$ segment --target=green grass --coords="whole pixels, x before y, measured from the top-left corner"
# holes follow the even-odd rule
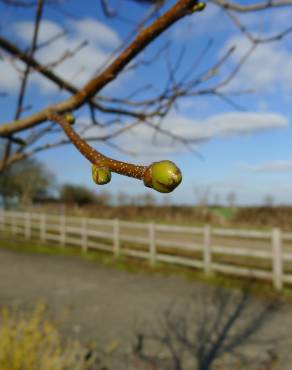
[[[232,218],[235,214],[236,213],[236,209],[229,207],[215,207],[210,209],[211,211],[224,217],[224,219],[228,221],[232,219]]]

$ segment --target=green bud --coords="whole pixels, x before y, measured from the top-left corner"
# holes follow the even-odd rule
[[[65,118],[67,122],[71,125],[73,125],[75,122],[75,116],[74,118],[73,114],[69,113],[65,115]]]
[[[111,180],[111,173],[109,169],[105,167],[99,167],[95,165],[92,165],[92,177],[94,182],[98,185],[103,185],[109,183]]]
[[[145,185],[154,189],[159,192],[163,193],[167,193],[171,192],[181,183],[182,179],[182,175],[180,170],[172,161],[164,160],[159,162],[155,162],[150,165],[147,171],[144,181]]]
[[[200,2],[196,4],[192,9],[193,12],[199,12],[204,10],[206,6],[206,4],[202,2]]]

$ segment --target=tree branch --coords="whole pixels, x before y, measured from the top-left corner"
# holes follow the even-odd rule
[[[292,0],[276,0],[278,1],[269,0],[255,4],[244,5],[231,2],[227,0],[211,0],[213,3],[225,9],[244,13],[264,10],[270,8],[276,8],[290,6],[292,5]]]
[[[155,162],[148,166],[142,166],[115,160],[105,156],[93,148],[85,141],[73,130],[68,118],[62,116],[50,110],[47,114],[47,119],[51,120],[59,124],[63,129],[65,133],[71,141],[84,157],[88,159],[93,165],[93,171],[99,169],[114,172],[126,176],[141,180],[143,180],[145,186],[150,187],[160,192],[165,193],[171,192],[179,185],[182,180],[181,172],[172,161],[167,161]]]
[[[181,0],[169,10],[155,21],[148,27],[142,30],[131,44],[121,53],[119,57],[100,74],[88,82],[83,89],[70,98],[52,106],[46,107],[45,109],[25,118],[10,122],[4,123],[0,128],[0,136],[4,137],[16,132],[22,131],[35,126],[47,119],[47,115],[51,110],[60,114],[77,109],[90,99],[105,86],[117,77],[117,76],[130,61],[131,61],[154,40],[169,27],[183,17],[194,12],[198,4],[197,0]]]

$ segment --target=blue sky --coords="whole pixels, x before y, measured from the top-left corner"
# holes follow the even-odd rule
[[[183,181],[180,187],[169,195],[159,194],[145,188],[139,181],[114,175],[111,183],[105,187],[96,187],[91,180],[89,163],[71,145],[40,153],[37,158],[44,161],[57,178],[59,184],[70,182],[85,185],[98,191],[107,190],[115,194],[121,191],[131,194],[143,194],[147,192],[154,194],[158,202],[166,202],[195,204],[199,193],[208,190],[210,201],[218,197],[222,203],[226,202],[226,195],[231,192],[236,193],[238,204],[260,204],[268,193],[274,196],[275,202],[292,204],[292,152],[291,148],[292,58],[292,34],[288,34],[281,42],[259,45],[233,80],[222,92],[252,89],[253,93],[233,98],[245,110],[237,110],[216,96],[196,96],[179,101],[177,110],[171,111],[162,124],[174,134],[199,140],[194,147],[202,158],[191,153],[182,145],[159,134],[153,143],[153,132],[143,124],[118,138],[113,142],[136,155],[130,156],[117,151],[97,141],[94,146],[105,154],[124,160],[144,164],[163,159],[170,159],[176,162],[183,171]],[[75,57],[61,64],[55,71],[81,87],[96,71],[129,32],[131,25],[118,19],[108,19],[102,13],[98,2],[83,2],[72,0],[63,3],[61,11],[50,6],[46,7],[40,34],[40,41],[45,41],[65,28],[68,34],[46,49],[42,49],[35,55],[43,64],[52,62],[68,49],[73,49],[86,39],[90,42]],[[194,77],[214,64],[231,45],[237,48],[218,76],[209,82],[210,86],[230,72],[251,45],[247,38],[238,30],[224,13],[210,3],[204,12],[187,17],[170,29],[144,52],[143,57],[150,59],[167,39],[171,41],[170,58],[175,61],[182,47],[187,47],[181,67],[181,76],[185,73],[200,54],[211,37],[214,42],[205,57],[191,72]],[[167,81],[165,58],[158,59],[155,63],[124,74],[101,93],[104,95],[122,97],[149,82],[154,90],[161,90]],[[21,48],[25,48],[31,38],[33,15],[30,10],[4,7],[0,5],[1,21],[0,33],[13,39]],[[282,9],[240,16],[240,20],[257,36],[267,37],[291,26],[292,9]],[[15,96],[19,82],[14,68],[22,68],[21,63],[11,67],[6,54],[1,54],[0,65],[0,91],[8,91],[8,97],[0,99],[1,122],[11,120],[15,106]],[[33,112],[66,97],[66,93],[58,92],[55,87],[36,74],[32,74],[26,102],[32,104]],[[121,15],[134,21],[143,17],[149,8],[124,0],[112,0],[111,5],[118,8]],[[77,111],[77,129],[88,122],[88,109]],[[106,131],[96,128],[91,134],[101,135]],[[136,98],[147,97],[146,93]]]

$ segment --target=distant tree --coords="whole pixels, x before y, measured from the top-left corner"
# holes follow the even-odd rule
[[[220,195],[219,193],[215,193],[213,197],[213,200],[214,206],[219,206],[220,204]]]
[[[226,195],[226,199],[229,207],[233,209],[235,208],[236,204],[236,199],[237,197],[235,192],[230,192]]]
[[[264,196],[263,202],[264,206],[271,207],[274,205],[274,200],[275,202],[274,196],[270,194],[268,194]]]
[[[96,199],[95,201],[99,204],[106,205],[110,205],[112,202],[113,197],[111,193],[108,191],[105,190],[100,192],[96,195]]]
[[[146,206],[152,206],[156,204],[156,199],[154,195],[149,193],[145,193],[143,196],[143,204]]]
[[[117,195],[117,204],[120,205],[125,205],[130,203],[130,198],[128,194],[124,192],[119,192]]]
[[[8,168],[0,177],[0,191],[1,199],[3,206],[5,209],[9,208],[9,200],[16,196],[17,192],[16,191],[15,185],[13,182],[13,176],[11,176],[11,168]]]
[[[53,186],[55,182],[53,174],[46,168],[44,164],[34,159],[29,158],[16,163],[1,174],[0,179],[0,193],[5,209],[9,206],[11,199],[15,198],[19,205],[25,208],[32,204],[32,203],[35,198],[46,197]]]
[[[209,186],[203,185],[197,185],[195,186],[194,187],[194,192],[196,197],[197,203],[198,206],[204,208],[208,206],[209,200],[211,193],[211,189]]]
[[[144,193],[146,194],[140,193],[142,194],[137,194],[132,196],[131,199],[131,203],[132,205],[147,206],[151,206],[155,204],[156,202],[156,197],[149,193]]]
[[[137,206],[142,205],[144,201],[143,196],[142,194],[137,194],[130,197],[130,204],[133,205]]]
[[[169,207],[172,203],[172,201],[170,197],[169,196],[164,198],[163,197],[162,204],[164,207]]]
[[[60,192],[60,200],[67,203],[72,203],[76,204],[80,206],[87,204],[93,203],[97,201],[97,197],[95,193],[91,190],[84,186],[78,185],[69,184],[65,184],[61,187]]]

